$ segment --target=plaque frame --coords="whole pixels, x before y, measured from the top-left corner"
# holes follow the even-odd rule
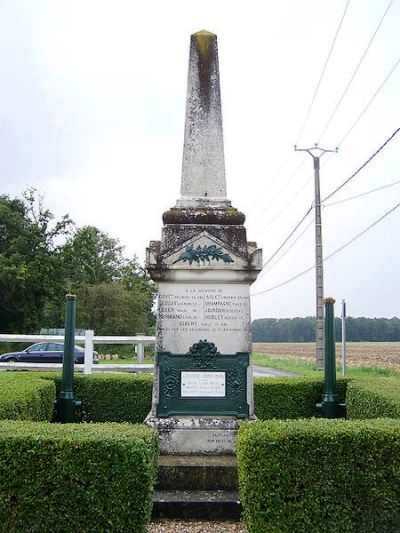
[[[249,364],[250,356],[249,352],[238,352],[234,354],[220,354],[212,343],[201,341],[191,348],[187,354],[174,354],[170,352],[156,352],[156,364],[159,370],[158,401],[156,412],[158,417],[183,416],[233,416],[239,418],[249,418],[249,406],[247,400],[247,371]],[[218,371],[226,373],[226,397],[181,397],[181,371]]]

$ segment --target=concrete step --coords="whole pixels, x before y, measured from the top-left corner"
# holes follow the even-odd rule
[[[161,490],[179,490],[216,491],[220,490],[237,491],[238,487],[237,474],[237,462],[235,456],[193,456],[161,455],[159,466],[158,484],[157,488]]]
[[[241,515],[242,510],[237,491],[202,491],[194,490],[190,491],[166,490],[159,490],[155,492],[153,500],[153,518],[186,519],[228,520],[239,520]]]

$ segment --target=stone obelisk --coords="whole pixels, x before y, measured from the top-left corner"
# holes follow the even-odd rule
[[[164,213],[161,241],[152,241],[147,251],[147,269],[159,288],[156,343],[156,358],[152,408],[146,423],[157,428],[160,436],[161,453],[192,454],[234,453],[236,432],[241,420],[253,417],[253,409],[249,288],[261,269],[262,255],[254,242],[248,242],[244,226],[245,216],[232,206],[227,198],[225,173],[217,41],[217,36],[204,30],[191,36],[184,145],[181,185],[181,195],[175,206]]]

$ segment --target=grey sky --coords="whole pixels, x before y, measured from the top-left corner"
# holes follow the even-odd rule
[[[311,157],[292,175],[305,156],[292,152],[294,142],[305,147],[317,142],[330,148],[338,145],[399,58],[400,1],[394,0],[357,74],[323,138],[318,138],[388,5],[387,0],[351,0],[316,99],[301,138],[297,138],[345,5],[346,0],[316,0],[269,2],[254,0],[246,4],[236,1],[170,2],[0,1],[0,73],[1,77],[0,120],[1,192],[18,196],[28,184],[37,187],[45,196],[46,205],[59,215],[68,212],[78,225],[93,224],[121,240],[130,254],[136,253],[142,261],[148,240],[160,237],[162,212],[173,205],[179,195],[183,137],[189,34],[204,28],[218,33],[228,193],[233,205],[246,213],[249,240],[257,239],[267,260],[311,204],[313,193]],[[348,301],[348,310],[351,315],[388,316],[399,315],[399,209],[325,265],[326,294]],[[321,171],[322,196],[328,194],[357,169],[400,124],[400,71],[397,67],[335,156],[325,158]],[[400,185],[355,200],[323,209],[324,252],[326,256],[377,219],[400,200]],[[296,316],[314,313],[314,275],[313,271],[284,287],[253,298],[253,316]],[[400,179],[398,160],[400,133],[385,150],[331,201],[342,199]],[[314,264],[312,225],[294,247],[252,287],[256,293],[286,280]]]

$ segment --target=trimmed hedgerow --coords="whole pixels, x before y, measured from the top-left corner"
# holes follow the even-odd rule
[[[99,373],[90,375],[74,374],[74,392],[76,399],[82,402],[81,410],[85,422],[121,422],[142,423],[151,409],[152,388],[153,378],[151,374],[117,374]],[[61,385],[61,376],[58,374],[54,376],[47,375],[48,379],[55,380],[58,395]]]
[[[82,402],[82,410],[85,421],[96,422],[121,422],[142,423],[151,409],[152,383],[152,375],[112,374],[93,374],[89,376],[81,375],[75,375],[75,390],[76,398]]]
[[[4,373],[0,373],[0,419],[26,420],[41,421],[51,421],[53,416],[54,402],[56,395],[56,388],[54,382],[42,379],[39,374]]]
[[[398,378],[384,377],[372,379],[361,379],[349,383],[346,397],[347,411],[347,417],[350,419],[369,419],[383,417],[400,418],[400,382]]]
[[[128,424],[58,424],[6,421],[0,421],[0,531],[40,533],[77,531],[81,533],[110,532],[145,532],[151,515],[153,489],[157,471],[158,441],[155,431],[143,426]]]
[[[255,414],[260,420],[275,419],[287,419],[304,418],[316,416],[316,403],[321,401],[323,393],[323,375],[320,379],[306,378],[255,378],[254,383],[254,398]],[[337,384],[338,390],[339,401],[344,402],[346,391],[347,380],[338,380]]]
[[[240,428],[237,443],[240,495],[246,522],[250,533],[278,532],[317,533],[321,531],[379,533],[396,533],[400,530],[400,421],[391,419],[356,421],[309,419],[305,420],[275,420],[246,423]]]

